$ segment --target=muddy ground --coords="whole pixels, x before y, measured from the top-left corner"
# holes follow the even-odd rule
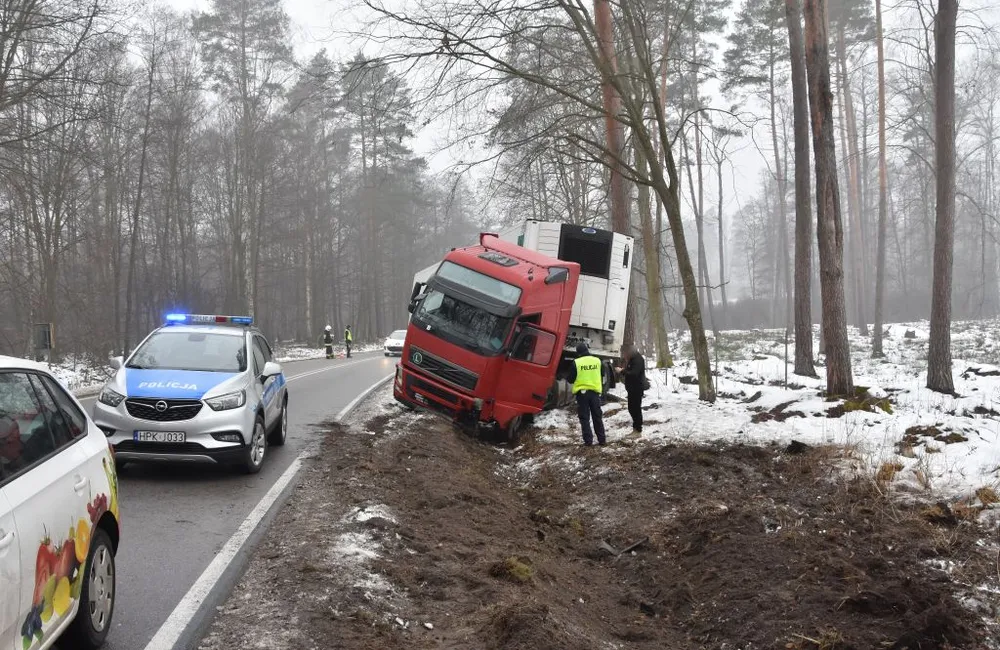
[[[202,650],[242,648],[474,648],[539,649],[640,648],[918,649],[995,647],[1000,561],[994,531],[947,506],[903,506],[880,495],[876,480],[845,480],[839,470],[843,449],[647,444],[633,438],[602,448],[554,447],[532,440],[516,452],[454,432],[446,423],[387,407],[350,428],[335,427],[314,459],[201,646]]]

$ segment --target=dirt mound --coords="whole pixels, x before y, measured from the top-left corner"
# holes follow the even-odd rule
[[[997,583],[991,560],[977,544],[983,533],[967,520],[950,526],[929,522],[918,509],[884,503],[865,482],[849,484],[836,480],[834,452],[827,448],[675,445],[560,449],[534,443],[515,453],[464,436],[429,418],[403,436],[358,436],[335,430],[288,507],[278,517],[258,559],[231,600],[239,609],[221,616],[205,649],[243,647],[252,627],[285,620],[266,610],[268,601],[293,615],[296,634],[283,648],[313,647],[305,640],[336,639],[342,648],[491,648],[507,650],[621,648],[686,650],[735,648],[940,649],[985,647],[985,623],[955,600],[956,583],[937,567],[954,560],[966,585]],[[331,557],[331,537],[363,531],[377,549],[361,579],[315,557]],[[372,516],[344,530],[345,512],[373,502],[394,515]],[[384,581],[392,592],[380,595],[363,586]],[[392,428],[392,421],[378,420],[367,429]]]

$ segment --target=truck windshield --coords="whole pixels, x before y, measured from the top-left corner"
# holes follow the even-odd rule
[[[426,295],[414,315],[414,319],[430,332],[444,339],[485,355],[496,355],[502,350],[511,319],[491,314],[484,310],[447,295],[433,288]]]

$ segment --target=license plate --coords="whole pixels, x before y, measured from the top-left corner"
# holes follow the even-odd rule
[[[414,393],[415,400],[419,403],[422,404],[427,405],[428,401],[426,397],[418,393]]]
[[[144,431],[134,431],[133,440],[137,442],[172,443],[183,443],[187,440],[185,432]]]

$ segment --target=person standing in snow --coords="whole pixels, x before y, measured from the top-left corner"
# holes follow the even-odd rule
[[[347,325],[345,331],[344,336],[346,352],[346,357],[351,359],[351,349],[353,341],[353,338],[350,325]]]
[[[334,358],[333,346],[334,340],[332,334],[332,326],[327,325],[324,332],[323,339],[327,359],[331,359]]]
[[[645,359],[633,345],[623,346],[623,353],[624,365],[622,369],[623,381],[627,395],[628,410],[632,419],[634,433],[641,433],[643,425],[642,400],[648,385],[645,373]]]
[[[592,446],[594,442],[595,432],[598,444],[603,447],[606,443],[605,428],[603,422],[601,402],[601,396],[603,388],[603,365],[597,357],[591,356],[587,345],[581,341],[576,349],[579,356],[575,361],[568,379],[573,385],[573,392],[577,401],[579,418],[581,423],[584,446]],[[590,426],[593,419],[593,432]]]

